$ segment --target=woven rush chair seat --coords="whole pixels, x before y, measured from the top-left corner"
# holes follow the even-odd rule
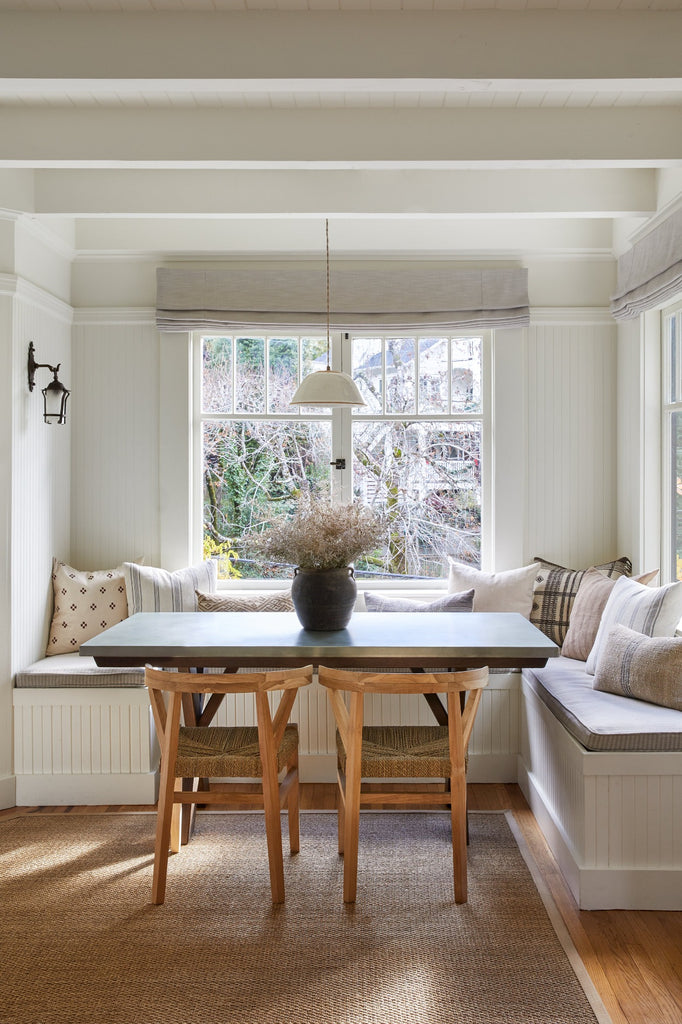
[[[180,727],[175,771],[176,777],[219,778],[227,777],[244,778],[261,778],[263,771],[257,727]],[[278,773],[284,770],[298,750],[298,725],[291,724],[286,726],[282,740],[276,753]]]
[[[437,726],[364,726],[362,732],[362,747],[361,774],[363,778],[449,778],[451,773],[448,731],[447,727]],[[342,774],[346,775],[346,752],[338,729],[336,736],[338,767]]]
[[[466,810],[466,773],[467,749],[482,692],[488,681],[488,668],[438,673],[379,673],[338,670],[319,665],[319,681],[327,690],[337,726],[338,782],[337,797],[339,853],[344,855],[344,901],[348,903],[356,900],[360,805],[392,804],[404,807],[424,804],[450,806],[455,903],[467,902]],[[426,726],[364,726],[364,699],[365,693],[446,695],[447,709],[439,697],[428,699],[439,722],[446,720],[448,725]],[[362,779],[411,779],[409,787],[394,783],[390,792],[367,791],[362,785]],[[439,787],[417,781],[425,779],[445,779],[445,786]]]
[[[312,666],[286,670],[221,674],[178,672],[145,666],[145,676],[161,751],[161,767],[152,888],[152,904],[164,903],[169,852],[180,852],[183,824],[180,812],[194,810],[197,804],[258,804],[264,811],[272,902],[284,902],[284,881],[280,811],[285,807],[288,814],[290,854],[299,851],[298,726],[288,721],[299,688],[312,683]],[[254,694],[257,726],[218,727],[210,725],[226,694]],[[260,793],[211,791],[208,779],[260,779]],[[281,692],[274,716],[270,706],[270,694]]]

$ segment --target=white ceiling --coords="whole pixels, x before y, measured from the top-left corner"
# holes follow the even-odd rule
[[[336,249],[351,254],[504,256],[536,253],[608,256],[636,227],[682,191],[682,0],[432,0],[246,0],[0,0],[0,209],[24,211],[64,229],[82,259],[104,252],[183,256],[319,253],[320,219],[332,217]]]

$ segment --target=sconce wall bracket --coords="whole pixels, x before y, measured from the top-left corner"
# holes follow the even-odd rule
[[[28,350],[28,383],[29,391],[33,391],[35,387],[35,373],[38,368],[46,368],[56,375],[62,365],[58,363],[56,367],[49,364],[40,364],[35,361],[35,347],[31,340]]]

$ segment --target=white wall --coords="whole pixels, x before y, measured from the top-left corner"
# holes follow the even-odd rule
[[[528,332],[527,383],[528,445],[528,480],[525,528],[527,557],[540,556],[567,566],[587,566],[632,552],[617,550],[616,517],[617,448],[616,419],[617,352],[615,327],[605,313],[580,316],[579,310],[539,314]]]
[[[70,460],[70,427],[47,426],[42,419],[43,401],[39,390],[51,380],[48,370],[37,370],[36,389],[30,394],[27,384],[28,341],[34,341],[37,363],[61,364],[60,379],[71,386],[71,308],[60,298],[66,272],[63,259],[37,241],[31,230],[17,220],[6,218],[0,221],[3,261],[0,265],[0,333],[4,372],[1,399],[3,433],[0,511],[2,578],[0,598],[0,807],[14,804],[14,783],[12,773],[12,673],[43,655],[51,606],[50,577],[52,558],[69,556]],[[22,264],[21,253],[34,252],[32,282],[16,272]]]
[[[147,564],[158,564],[160,552],[159,481],[159,383],[160,361],[159,335],[149,318],[118,310],[115,315],[106,311],[76,313],[73,341],[74,365],[74,391],[78,398],[73,411],[71,550],[72,563],[79,569],[109,568],[128,560],[144,559]]]

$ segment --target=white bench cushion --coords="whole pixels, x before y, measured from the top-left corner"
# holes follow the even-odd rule
[[[682,751],[682,712],[619,695],[593,690],[594,677],[586,672],[584,662],[562,657],[548,660],[543,668],[523,669],[523,678],[569,733],[589,751]]]
[[[81,656],[77,653],[65,653],[44,658],[34,663],[16,674],[15,679],[15,687],[20,688],[126,688],[144,686],[144,667],[98,667],[92,657]]]

